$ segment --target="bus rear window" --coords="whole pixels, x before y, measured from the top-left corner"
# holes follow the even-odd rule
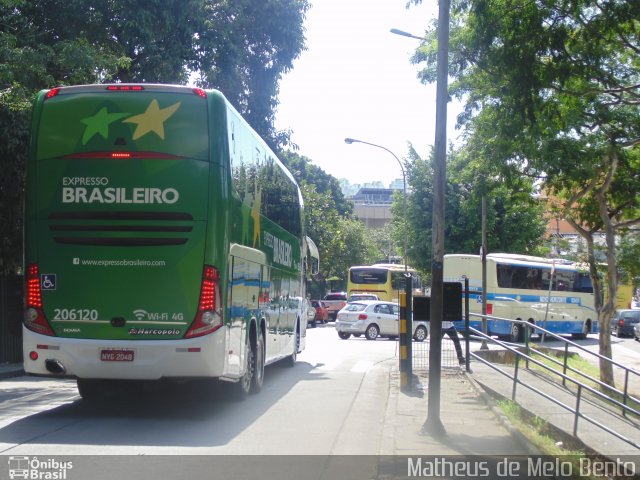
[[[351,283],[356,284],[383,284],[387,282],[387,275],[388,271],[383,269],[352,269],[350,273],[350,279]]]
[[[206,161],[208,157],[208,137],[207,104],[204,99],[185,89],[185,93],[152,91],[144,92],[110,92],[97,90],[89,92],[61,94],[48,99],[44,102],[37,129],[37,159],[69,157],[76,158],[95,158],[102,155],[117,158],[117,152],[132,153],[130,157],[122,154],[122,158],[136,158],[135,152],[143,152],[142,158],[153,158],[155,153],[162,158],[192,158]]]

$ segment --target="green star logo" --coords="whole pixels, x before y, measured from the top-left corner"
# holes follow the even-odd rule
[[[93,116],[81,119],[81,122],[87,126],[82,138],[82,144],[85,145],[93,136],[97,134],[101,135],[104,139],[108,138],[109,125],[114,122],[120,120],[120,119],[129,115],[129,113],[108,113],[107,107],[103,107],[100,111]]]

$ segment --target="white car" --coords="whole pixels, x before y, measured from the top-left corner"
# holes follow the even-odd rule
[[[340,339],[348,339],[351,335],[358,336],[364,334],[368,340],[375,340],[378,336],[394,339],[399,336],[399,318],[400,308],[397,303],[382,301],[359,301],[348,304],[338,312],[335,327]],[[425,340],[428,335],[428,323],[423,321],[413,321],[413,340],[420,342]]]
[[[348,303],[349,303],[366,300],[379,300],[378,296],[374,294],[362,293],[355,293],[357,294],[352,294],[348,299]]]

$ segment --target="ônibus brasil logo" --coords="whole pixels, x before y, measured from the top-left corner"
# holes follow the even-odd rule
[[[9,474],[10,479],[56,480],[64,480],[68,479],[67,472],[73,468],[73,462],[69,461],[62,461],[50,458],[44,459],[38,459],[38,457],[18,456],[9,456],[8,462]]]

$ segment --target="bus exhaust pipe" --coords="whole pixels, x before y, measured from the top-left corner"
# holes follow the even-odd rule
[[[56,374],[64,374],[66,373],[66,369],[62,363],[59,360],[55,359],[46,359],[45,362],[45,366],[47,370],[51,373]]]

